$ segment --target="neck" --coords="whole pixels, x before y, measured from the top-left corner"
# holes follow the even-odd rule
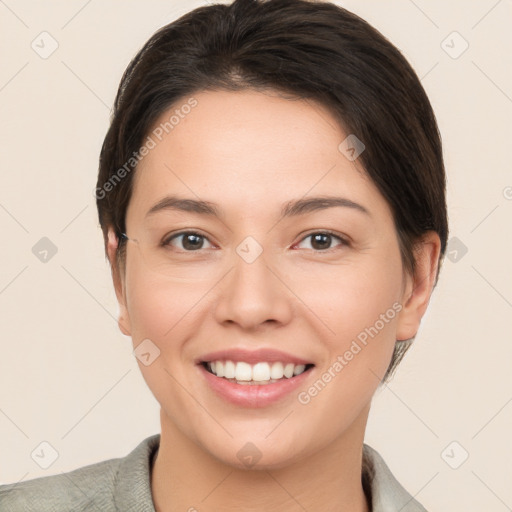
[[[210,512],[227,512],[243,510],[249,512],[288,512],[300,510],[330,512],[370,512],[361,482],[363,437],[369,409],[367,407],[353,425],[331,444],[312,455],[279,469],[241,470],[226,464],[211,455],[183,434],[162,411],[161,415],[162,429],[159,449],[152,469],[151,486],[156,512]]]

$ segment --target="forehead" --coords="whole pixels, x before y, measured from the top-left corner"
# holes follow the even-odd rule
[[[357,161],[349,161],[339,148],[347,135],[327,108],[311,100],[282,98],[277,92],[237,91],[203,91],[181,99],[160,116],[149,134],[155,145],[140,162],[135,172],[131,208],[146,211],[165,195],[170,193],[216,201],[234,207],[272,208],[271,203],[281,204],[292,198],[299,198],[309,194],[348,193],[354,201],[384,201]]]

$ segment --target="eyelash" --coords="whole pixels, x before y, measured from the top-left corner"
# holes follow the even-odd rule
[[[328,230],[322,230],[320,231],[314,231],[307,234],[298,242],[298,244],[310,237],[320,234],[324,235],[328,235],[333,238],[337,239],[341,242],[340,246],[348,246],[349,244],[348,240],[344,237],[332,231]],[[169,247],[171,241],[184,235],[194,235],[202,238],[208,240],[209,243],[212,243],[207,236],[201,233],[196,231],[191,230],[189,231],[181,231],[172,235],[168,237],[163,240],[161,245],[164,247]],[[320,250],[310,249],[314,252],[319,253],[328,253],[337,248],[336,247],[332,247],[328,249]],[[183,250],[180,252],[191,253],[199,252],[201,249],[195,251],[193,250]]]

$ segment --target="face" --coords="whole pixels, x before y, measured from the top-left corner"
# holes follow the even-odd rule
[[[261,467],[276,468],[314,454],[347,436],[360,422],[389,363],[396,340],[414,336],[422,313],[410,305],[414,281],[404,273],[394,221],[388,204],[356,161],[350,161],[338,147],[347,136],[326,108],[311,101],[283,99],[277,93],[208,91],[193,95],[197,103],[164,136],[154,137],[156,144],[141,161],[135,174],[133,193],[126,216],[127,245],[126,266],[116,285],[121,308],[120,324],[124,333],[131,335],[135,349],[144,341],[149,364],[139,363],[143,376],[162,408],[164,422],[218,460],[240,467],[243,450],[256,450]],[[154,126],[165,123],[180,105],[174,105]],[[229,379],[209,372],[211,360],[219,374],[228,373]],[[209,208],[194,205],[193,201],[206,201]],[[187,202],[161,201],[170,196]]]

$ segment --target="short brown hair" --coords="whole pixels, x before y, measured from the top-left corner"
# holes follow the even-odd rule
[[[159,116],[179,100],[200,91],[209,90],[273,89],[301,98],[314,100],[326,106],[338,120],[347,133],[354,133],[366,146],[358,160],[392,209],[405,270],[414,273],[415,263],[413,248],[422,235],[429,230],[437,232],[441,241],[441,259],[445,252],[448,230],[442,145],[433,110],[417,75],[399,51],[381,34],[361,18],[332,3],[301,0],[236,0],[230,5],[210,5],[196,9],[158,30],[130,62],[120,82],[109,129],[101,150],[96,193],[99,218],[107,250],[107,229],[112,226],[119,241],[116,264],[124,260],[124,247],[125,215],[130,200],[137,161],[134,157]],[[384,380],[390,376],[413,340],[398,341]]]

